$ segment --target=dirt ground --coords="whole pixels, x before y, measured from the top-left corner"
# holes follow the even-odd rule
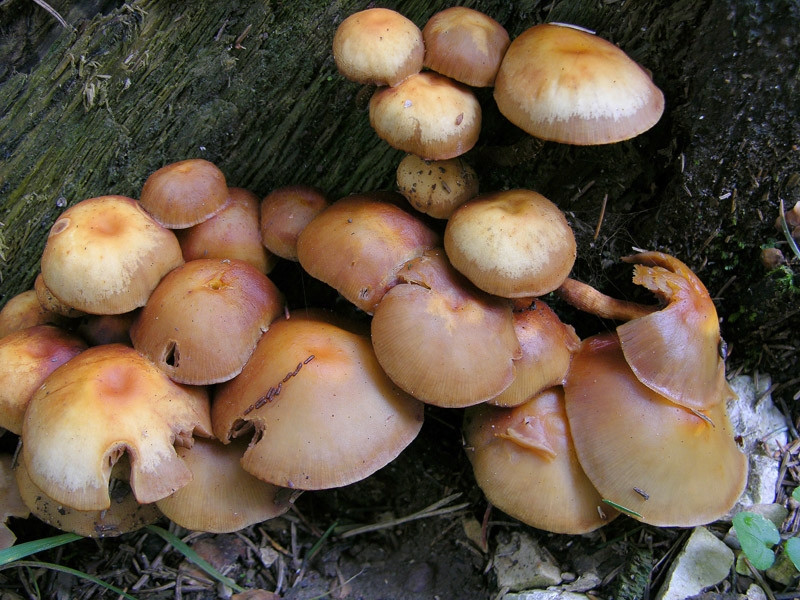
[[[774,225],[782,199],[787,209],[800,201],[800,9],[794,0],[662,2],[665,13],[655,16],[655,4],[608,1],[594,3],[584,26],[600,30],[610,22],[618,27],[607,33],[652,70],[667,99],[667,110],[658,125],[644,136],[612,147],[588,148],[546,144],[539,156],[529,156],[527,137],[500,116],[487,93],[478,93],[484,109],[484,130],[478,146],[466,157],[477,169],[483,191],[522,186],[536,189],[564,209],[578,239],[578,259],[572,275],[618,297],[647,298],[630,283],[630,267],[619,261],[635,247],[663,251],[679,257],[698,273],[714,298],[729,349],[729,373],[770,374],[776,403],[800,429],[800,291],[798,258]],[[594,567],[603,580],[591,593],[597,598],[651,598],[688,532],[647,526],[626,517],[586,536],[562,536],[535,530],[489,507],[475,483],[461,444],[461,412],[428,407],[421,435],[396,461],[364,481],[337,490],[303,493],[287,515],[231,535],[188,535],[196,550],[242,585],[276,592],[276,597],[307,600],[312,598],[486,600],[501,594],[491,565],[494,550],[517,530],[532,533],[566,572],[577,576]],[[83,540],[37,556],[41,559],[94,574],[140,598],[217,598],[229,593],[208,581],[151,532],[134,532],[117,539]],[[10,47],[9,37],[37,34],[40,44],[59,36],[58,26],[19,0],[0,3],[0,32],[4,37],[0,92],[16,72],[30,72],[41,58],[34,47]],[[0,571],[0,599],[117,597],[71,575],[39,568],[17,567]],[[306,277],[295,264],[281,262],[271,276],[293,306],[329,306],[346,313],[354,312],[332,290]],[[570,20],[570,3],[533,3],[528,11],[510,2],[498,16],[514,35],[543,20]],[[553,308],[584,337],[611,328],[611,323],[584,316],[551,297]],[[442,512],[345,538],[342,526],[379,524],[423,511],[446,498]],[[57,531],[32,519],[11,519],[10,526],[21,542],[56,535]],[[263,196],[277,176],[230,166],[241,181]],[[770,270],[759,261],[762,247],[779,247],[787,262]],[[749,584],[748,578],[729,578],[714,598],[731,598]],[[24,254],[4,259],[4,296]],[[654,18],[652,26],[627,29],[621,23],[627,10],[636,24],[643,13]],[[0,170],[0,222],[4,216],[2,202],[15,179]],[[357,114],[357,86],[342,104]],[[385,190],[392,188],[392,173],[376,175]],[[0,437],[1,449],[13,452],[14,437]],[[0,148],[7,159],[14,153],[14,145],[5,139]],[[97,3],[93,9],[111,11],[119,7]],[[390,4],[404,12],[404,2]]]

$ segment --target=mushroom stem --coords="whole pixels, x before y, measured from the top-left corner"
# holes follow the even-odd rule
[[[658,306],[650,306],[632,302],[615,299],[600,292],[589,285],[570,278],[567,278],[556,291],[559,296],[573,306],[581,310],[604,318],[622,321],[628,321],[648,315],[658,310]]]

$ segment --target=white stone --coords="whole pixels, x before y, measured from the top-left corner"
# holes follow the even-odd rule
[[[727,577],[734,563],[734,554],[732,550],[704,527],[697,527],[690,536],[684,548],[676,558],[667,575],[665,582],[659,591],[656,600],[683,600],[700,593],[706,588],[715,585]]]
[[[499,544],[495,552],[493,564],[499,588],[514,591],[537,588],[545,588],[549,586],[558,585],[561,581],[561,570],[551,555],[536,542],[530,535],[519,532],[513,532],[508,542]]]
[[[749,472],[747,488],[730,514],[732,515],[740,511],[746,506],[757,504],[770,504],[775,502],[780,468],[779,458],[780,446],[788,443],[788,424],[784,415],[773,403],[770,394],[765,394],[771,384],[770,377],[760,374],[757,388],[753,378],[749,376],[738,376],[729,382],[737,396],[727,404],[728,412],[735,436],[741,436],[743,448],[749,459]]]

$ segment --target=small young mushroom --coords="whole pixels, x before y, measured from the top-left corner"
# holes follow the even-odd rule
[[[372,96],[369,107],[370,124],[379,136],[393,147],[429,160],[442,160],[456,157],[470,150],[478,140],[481,127],[481,108],[473,92],[467,87],[441,75],[431,72],[423,72],[411,76],[395,87],[379,88]]]
[[[330,201],[322,191],[314,187],[305,185],[293,185],[275,189],[262,200],[260,208],[260,227],[262,243],[270,252],[287,260],[298,261],[297,248],[298,239],[301,232],[319,213],[330,205]]]
[[[551,201],[534,191],[519,189],[483,194],[459,207],[451,216],[446,227],[444,239],[445,250],[453,266],[481,289],[491,294],[509,298],[541,296],[558,288],[572,269],[576,256],[575,238],[563,212]]]
[[[508,514],[530,525],[550,532],[576,534],[589,532],[609,522],[619,513],[603,503],[600,495],[584,472],[577,458],[564,407],[564,393],[560,387],[553,387],[541,393],[516,408],[501,408],[484,405],[468,408],[465,414],[464,434],[467,454],[472,464],[477,482],[490,502]]]
[[[177,383],[204,385],[229,380],[241,371],[262,334],[283,310],[283,296],[269,278],[250,264],[234,259],[198,259],[187,263],[167,275],[154,291],[131,328],[130,333],[134,347]]]
[[[730,510],[744,489],[747,477],[747,459],[736,445],[723,402],[701,412],[675,404],[642,384],[628,366],[616,334],[605,334],[586,339],[573,359],[565,384],[566,409],[575,446],[582,467],[603,498],[644,522],[659,526],[691,527],[719,519]]]
[[[432,16],[424,27],[422,32],[425,45],[425,57],[424,66],[445,76],[474,87],[488,87],[494,85],[497,72],[510,41],[508,33],[497,21],[478,11],[466,7],[456,6],[441,11]]]
[[[455,209],[478,194],[478,181],[476,172],[461,158],[438,161],[430,161],[424,160],[413,154],[408,154],[398,166],[396,179],[399,191],[416,210],[438,219],[448,219]]]
[[[293,496],[292,492],[257,479],[241,467],[240,461],[247,448],[247,440],[235,440],[226,445],[216,440],[206,440],[198,438],[191,448],[180,447],[176,449],[179,456],[192,472],[193,480],[169,496],[156,502],[156,506],[173,522],[189,530],[219,533],[235,532],[249,526],[278,516],[289,510]]]
[[[57,503],[80,510],[104,510],[110,507],[109,483],[112,466],[127,451],[131,466],[130,485],[139,503],[149,503],[165,497],[190,481],[191,473],[175,453],[174,444],[191,446],[193,434],[211,437],[209,400],[205,388],[190,388],[177,385],[134,349],[116,343],[86,350],[51,373],[32,397],[25,416],[22,433],[22,458],[32,481]]]
[[[212,412],[215,436],[225,443],[254,429],[256,433],[242,459],[243,468],[262,480],[284,487],[302,489],[323,489],[344,486],[367,477],[393,460],[418,435],[423,419],[423,405],[399,389],[380,368],[368,338],[339,327],[318,311],[295,311],[288,318],[276,320],[262,338],[244,369],[236,378],[219,386],[216,392]]]
[[[44,284],[59,301],[69,307],[92,314],[122,314],[144,305],[161,278],[183,262],[179,244],[174,234],[160,225],[142,209],[137,201],[120,196],[105,196],[81,201],[69,208],[57,219],[50,231],[41,261],[41,273]]]
[[[664,95],[653,83],[650,75],[615,45],[579,28],[561,24],[541,24],[527,30],[510,43],[497,75],[494,96],[501,113],[513,123],[528,133],[541,139],[580,145],[613,143],[631,138],[649,129],[659,120],[664,109]]]
[[[414,23],[396,11],[383,8],[372,8],[351,14],[337,28],[333,42],[333,56],[339,72],[346,78],[359,83],[383,86],[395,86],[411,75],[422,71],[425,50],[421,31]]]
[[[176,235],[180,243],[184,260],[189,261],[204,258],[238,259],[249,263],[264,274],[268,274],[274,266],[277,260],[262,244],[260,232],[259,208],[260,202],[256,195],[242,188],[229,188],[230,202],[221,210],[212,217],[194,226],[176,231]]]
[[[231,200],[225,177],[221,170],[212,163],[202,159],[189,159],[164,166],[150,175],[143,186],[139,201],[144,209],[159,223],[168,229],[180,229],[190,227],[209,219],[225,207]]]

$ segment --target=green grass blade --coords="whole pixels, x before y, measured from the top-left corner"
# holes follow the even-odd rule
[[[68,574],[90,581],[111,591],[128,600],[138,600],[135,597],[128,594],[119,588],[105,582],[98,578],[78,570],[51,563],[36,561],[18,561],[0,566],[0,570],[18,566],[36,568],[43,568]]]
[[[304,563],[312,559],[316,554],[322,546],[326,539],[331,535],[338,524],[338,521],[334,521],[327,529],[320,538],[311,548],[304,559]]]
[[[158,535],[167,542],[184,555],[186,559],[198,566],[210,576],[235,591],[240,593],[246,590],[229,578],[221,573],[201,557],[185,543],[168,531],[160,527],[154,525],[150,525],[145,528]]]
[[[5,565],[9,563],[26,557],[32,554],[40,552],[82,539],[79,535],[69,533],[59,535],[23,543],[0,551],[0,566]]]

